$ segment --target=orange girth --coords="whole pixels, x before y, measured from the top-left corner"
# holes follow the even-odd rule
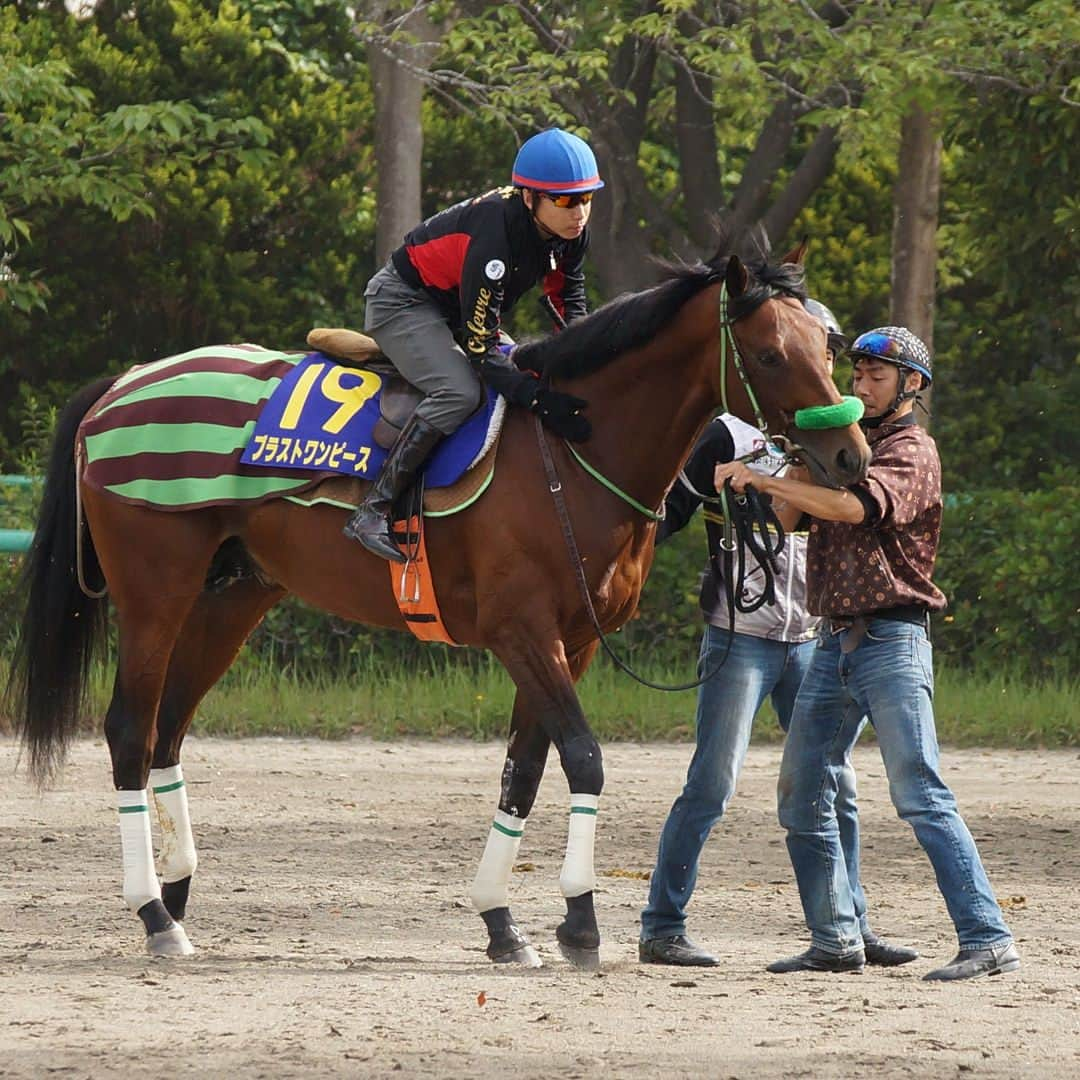
[[[419,518],[415,516],[406,521],[399,521],[394,524],[393,530],[395,541],[411,557],[407,563],[389,562],[392,589],[400,610],[408,628],[419,640],[443,642],[452,645],[457,645],[447,631],[440,613],[430,567],[426,554],[426,536]]]

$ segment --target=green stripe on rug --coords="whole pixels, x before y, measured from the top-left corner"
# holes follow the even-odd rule
[[[228,372],[200,372],[180,374],[132,391],[94,412],[92,419],[99,417],[119,406],[161,398],[208,397],[251,404],[268,398],[280,382],[280,378],[265,379]]]
[[[151,423],[140,426],[114,429],[86,437],[87,457],[93,461],[126,457],[145,452],[174,454],[198,452],[226,454],[245,447],[256,425],[252,420],[241,427],[202,423],[171,424]]]
[[[113,384],[113,389],[120,388],[134,380],[146,375],[164,371],[177,364],[202,357],[240,359],[256,364],[262,364],[284,360],[301,361],[308,353],[283,352],[259,347],[258,351],[230,346],[202,346],[194,350],[141,365],[128,371]]]
[[[107,485],[107,490],[117,495],[147,502],[159,506],[178,506],[223,501],[240,501],[287,490],[311,482],[311,478],[255,477],[226,474],[208,478],[182,478],[167,480],[140,479],[114,485]]]

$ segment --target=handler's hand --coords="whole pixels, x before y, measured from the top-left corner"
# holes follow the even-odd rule
[[[742,494],[748,484],[753,484],[760,489],[764,477],[750,469],[744,462],[731,462],[716,465],[714,473],[714,487],[719,492],[726,481],[730,480],[733,488],[737,493]]]

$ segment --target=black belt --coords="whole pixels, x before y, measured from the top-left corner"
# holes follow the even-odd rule
[[[849,631],[841,646],[841,652],[849,653],[858,648],[866,634],[869,621],[875,619],[898,621],[921,626],[929,633],[929,610],[921,605],[897,605],[890,608],[877,610],[854,616],[826,617],[826,631],[831,635],[844,631]]]

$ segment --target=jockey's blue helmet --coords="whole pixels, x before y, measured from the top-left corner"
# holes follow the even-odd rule
[[[854,363],[861,357],[878,360],[919,372],[922,377],[922,388],[929,386],[932,381],[932,359],[928,348],[915,334],[903,327],[887,326],[868,331],[858,336],[850,347],[849,356]]]
[[[516,187],[557,194],[572,194],[590,192],[604,187],[593,151],[583,139],[562,129],[552,128],[531,137],[519,149],[513,165],[511,182]]]

